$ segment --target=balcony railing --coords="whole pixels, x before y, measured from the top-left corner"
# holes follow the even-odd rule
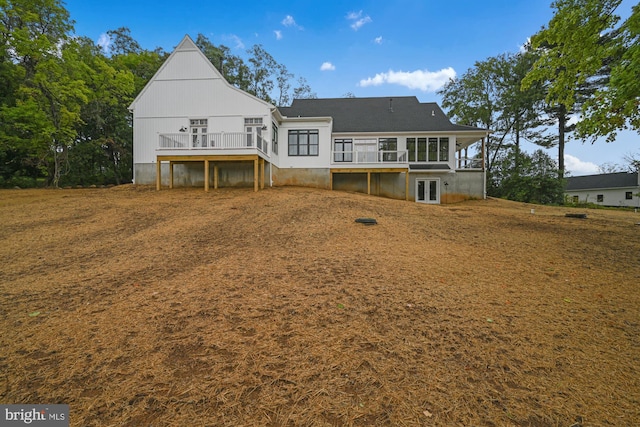
[[[332,163],[337,164],[403,164],[407,163],[407,151],[332,151],[331,155]]]
[[[470,170],[482,170],[482,164],[483,160],[478,158],[460,157],[455,159],[455,164],[457,169]]]
[[[268,153],[268,143],[262,136],[255,133],[247,132],[222,132],[216,133],[199,134],[197,135],[186,133],[160,134],[158,150],[224,150],[257,149],[266,154]]]

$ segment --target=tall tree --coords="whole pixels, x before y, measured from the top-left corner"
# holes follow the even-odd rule
[[[255,45],[247,51],[250,55],[248,62],[251,64],[249,68],[250,74],[250,79],[249,92],[270,103],[275,104],[271,94],[274,88],[274,83],[273,78],[277,71],[278,65],[274,58],[266,51],[262,45]]]
[[[610,41],[607,52],[608,56],[604,61],[604,67],[609,73],[609,81],[597,90],[593,97],[588,100],[583,107],[583,119],[578,123],[577,132],[581,137],[595,139],[601,137],[606,137],[608,142],[615,140],[618,130],[629,128],[640,131],[640,79],[638,75],[640,68],[640,4],[633,7],[631,15],[620,28],[613,31],[607,37]]]
[[[558,125],[558,149],[559,175],[562,179],[564,173],[564,149],[569,117],[576,110],[581,98],[579,92],[586,87],[602,67],[605,59],[610,55],[612,47],[610,40],[602,36],[603,32],[615,25],[619,18],[614,13],[622,0],[557,0],[551,4],[556,9],[549,25],[533,36],[531,40],[532,48],[538,52],[539,57],[523,81],[523,88],[527,88],[536,83],[544,83],[547,90],[546,101],[556,117]]]

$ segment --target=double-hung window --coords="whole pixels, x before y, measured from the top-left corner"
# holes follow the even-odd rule
[[[334,139],[334,162],[353,162],[353,144],[352,139]]]
[[[319,133],[317,129],[313,130],[289,130],[288,135],[288,152],[289,156],[318,156],[319,150]]]

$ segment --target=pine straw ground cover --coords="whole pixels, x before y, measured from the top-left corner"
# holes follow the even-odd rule
[[[0,403],[69,403],[72,426],[632,426],[640,424],[640,213],[590,210],[587,219],[565,218],[566,209],[492,200],[433,206],[347,193],[295,188],[268,189],[255,193],[247,189],[223,189],[205,193],[200,189],[154,190],[148,187],[125,186],[108,189],[48,190],[6,190],[0,192]],[[376,218],[379,225],[367,226],[353,221],[360,217]]]

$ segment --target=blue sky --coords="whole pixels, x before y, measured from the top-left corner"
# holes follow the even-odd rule
[[[461,75],[478,61],[506,52],[516,52],[526,40],[552,18],[551,0],[478,0],[332,1],[232,1],[216,2],[185,0],[180,2],[163,0],[111,0],[107,2],[68,0],[66,6],[75,22],[75,32],[103,44],[106,30],[129,27],[134,38],[146,49],[161,47],[170,53],[187,33],[195,40],[198,33],[204,34],[215,44],[228,46],[234,54],[246,58],[246,50],[255,44],[260,44],[280,63],[284,64],[297,77],[304,77],[319,97],[341,97],[349,91],[359,97],[416,95],[421,102],[442,101],[435,92],[451,77]],[[640,137],[635,132],[625,132],[613,143],[598,142],[594,144],[570,141],[565,150],[566,168],[574,175],[597,173],[597,166],[605,163],[624,164],[624,155],[640,152]],[[634,1],[624,0],[618,13],[627,17]],[[526,151],[533,151],[537,146],[527,144]],[[557,158],[557,150],[551,149],[549,154]]]

